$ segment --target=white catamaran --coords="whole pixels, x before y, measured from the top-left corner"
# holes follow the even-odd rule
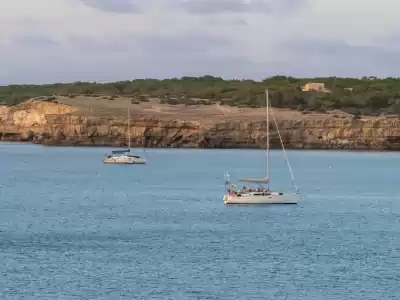
[[[295,182],[292,170],[289,163],[283,143],[275,117],[272,115],[273,120],[277,129],[281,144],[288,167],[292,178],[293,184],[295,187],[295,193],[286,193],[274,191],[271,191],[269,187],[270,182],[269,169],[269,149],[270,145],[269,128],[269,116],[271,107],[269,101],[268,88],[265,93],[266,100],[267,120],[267,138],[266,161],[266,176],[263,178],[243,178],[238,181],[249,183],[258,184],[259,188],[251,188],[244,186],[243,189],[239,189],[237,185],[230,183],[229,174],[225,174],[225,185],[226,193],[223,198],[225,204],[297,204],[300,194]],[[268,186],[264,188],[263,184]]]
[[[131,143],[130,138],[130,111],[128,107],[128,149],[120,150],[115,150],[110,153],[105,155],[104,160],[103,160],[105,164],[144,164],[148,163],[146,159],[139,156],[130,154],[130,150]]]

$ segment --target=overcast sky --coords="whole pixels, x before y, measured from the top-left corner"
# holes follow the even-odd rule
[[[400,77],[400,0],[33,0],[2,0],[0,4],[0,85],[14,83],[45,83],[79,81],[113,81],[147,77],[160,78],[204,75],[208,74],[230,78],[249,78],[258,79],[278,74],[297,76],[387,76]]]

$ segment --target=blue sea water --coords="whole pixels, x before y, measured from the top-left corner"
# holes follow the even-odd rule
[[[156,149],[148,150],[149,165],[103,165],[102,158],[107,149],[50,147],[2,143],[0,149],[0,299],[174,299],[302,299],[312,300],[333,299],[400,299],[400,155],[395,153],[379,153],[287,151],[298,184],[305,195],[298,205],[244,206],[227,206],[223,204],[223,175],[229,170],[231,177],[264,175],[263,151],[253,150],[186,150]],[[291,188],[290,175],[280,151],[272,151],[271,174],[273,188]]]

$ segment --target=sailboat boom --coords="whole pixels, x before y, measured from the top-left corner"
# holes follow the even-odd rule
[[[241,182],[255,183],[259,183],[268,184],[269,182],[269,178],[243,178],[238,180]]]

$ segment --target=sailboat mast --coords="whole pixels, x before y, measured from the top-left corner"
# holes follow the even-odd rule
[[[130,109],[128,106],[128,149],[130,150],[131,145],[130,140]]]
[[[270,145],[269,140],[269,96],[268,87],[265,92],[266,94],[266,103],[267,121],[267,142],[266,159],[266,176],[269,181],[269,162],[270,158],[269,155],[269,151]]]

